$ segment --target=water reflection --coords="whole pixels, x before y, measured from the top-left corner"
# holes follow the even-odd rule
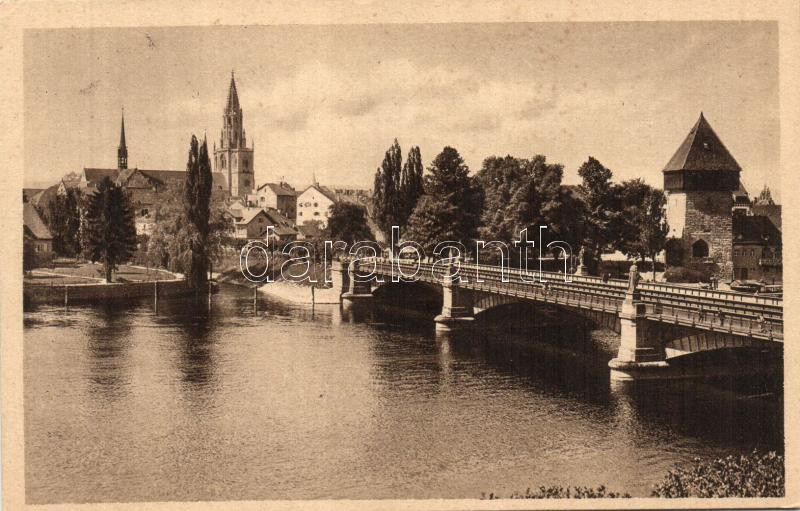
[[[126,395],[130,381],[130,368],[127,358],[131,343],[130,335],[131,327],[131,318],[126,309],[118,304],[102,303],[89,310],[90,314],[84,330],[87,344],[88,360],[89,367],[88,371],[89,393],[94,394],[102,394],[104,399],[111,401],[116,401]]]
[[[162,299],[156,316],[150,301],[122,306],[33,311],[27,314],[25,332],[26,464],[29,502],[124,501],[159,499],[435,498],[472,498],[487,490],[506,494],[541,484],[600,485],[642,496],[677,462],[760,447],[783,450],[781,387],[738,381],[611,383],[607,363],[616,350],[612,336],[589,322],[544,308],[498,310],[474,322],[474,328],[441,334],[435,331],[432,310],[398,307],[393,298],[355,304],[351,307],[292,305],[259,295],[256,315],[250,289],[222,288],[209,309],[205,301],[195,306],[191,300]]]

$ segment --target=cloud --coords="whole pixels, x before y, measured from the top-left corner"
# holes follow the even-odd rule
[[[442,65],[425,67],[406,60],[384,60],[367,71],[334,66],[321,62],[308,62],[287,75],[241,92],[240,97],[257,98],[256,109],[244,104],[246,127],[258,140],[265,140],[268,146],[259,145],[257,172],[259,181],[285,176],[309,177],[313,171],[323,182],[362,181],[372,173],[394,138],[399,138],[406,151],[411,144],[424,146],[429,161],[445,145],[455,145],[473,167],[477,167],[483,158],[496,151],[520,151],[527,156],[565,146],[564,137],[572,141],[577,135],[564,130],[563,114],[601,117],[601,105],[608,106],[618,92],[604,85],[594,91],[585,84],[574,90],[560,90],[534,81],[508,80],[482,74],[481,69]],[[342,162],[350,162],[350,168],[341,168]]]

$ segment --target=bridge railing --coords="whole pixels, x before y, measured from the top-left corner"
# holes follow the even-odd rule
[[[685,285],[669,283],[640,282],[636,288],[642,291],[650,290],[695,297],[701,297],[743,303],[782,307],[782,299],[771,297],[762,297],[749,294],[730,291],[702,289]],[[505,274],[511,276],[524,276],[528,278],[535,277],[538,281],[542,278],[554,284],[557,279],[564,283],[564,274],[559,272],[537,271],[522,272],[517,268],[503,268],[491,265],[482,265],[460,262],[460,275],[465,276],[479,274],[480,276]],[[600,277],[573,275],[569,276],[571,283],[578,283],[595,284],[600,283],[607,288],[626,289],[628,285],[627,280],[613,279],[604,280]],[[394,259],[395,263],[408,268],[417,266],[413,259]],[[419,267],[429,276],[434,263],[422,262]],[[392,259],[378,258],[377,261],[384,263],[381,267],[391,269]],[[438,270],[439,275],[444,275],[444,270]]]
[[[652,320],[684,326],[701,327],[709,330],[731,332],[773,339],[783,339],[783,312],[781,299],[755,296],[732,292],[700,289],[670,284],[643,282],[637,286],[641,302],[645,304],[647,317]],[[605,311],[618,311],[627,291],[628,282],[616,279],[605,281],[598,277],[572,275],[569,282],[564,282],[564,274],[556,272],[523,272],[518,269],[461,262],[459,274],[464,280],[456,284],[460,287],[529,299]],[[418,279],[428,282],[442,282],[446,271],[446,266],[413,260],[377,258],[375,263],[377,274],[391,275],[393,264],[399,264],[407,275],[418,268]],[[535,275],[538,281],[530,282]]]

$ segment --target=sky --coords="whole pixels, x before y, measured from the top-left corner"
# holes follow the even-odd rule
[[[742,181],[751,194],[757,194],[766,183],[779,198],[778,24],[767,22],[660,22],[592,23],[543,23],[230,26],[29,30],[24,37],[25,185],[30,187],[45,186],[82,167],[115,167],[121,111],[124,107],[130,168],[184,169],[191,135],[207,135],[209,145],[218,142],[232,69],[235,74],[247,138],[255,144],[254,166],[257,184],[284,179],[298,188],[309,184],[314,176],[325,185],[369,187],[386,150],[396,137],[405,155],[411,146],[419,145],[426,165],[447,145],[455,147],[475,173],[487,156],[545,157],[565,167],[565,183],[578,183],[577,169],[591,154],[612,170],[616,181],[640,177],[654,186],[663,185],[661,171],[702,112],[743,169]]]

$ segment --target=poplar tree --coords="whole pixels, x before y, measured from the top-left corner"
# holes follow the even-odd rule
[[[200,289],[207,281],[207,274],[209,263],[206,247],[209,236],[210,203],[212,186],[212,175],[206,140],[200,146],[197,138],[193,135],[191,141],[187,166],[184,202],[185,215],[190,229],[189,238],[189,246],[191,258],[187,279],[196,289]]]
[[[396,138],[393,144],[386,152],[381,167],[377,169],[374,182],[373,197],[373,208],[375,220],[378,226],[387,238],[391,236],[391,228],[395,225],[399,225],[402,215],[401,185],[402,157],[401,149]]]
[[[408,223],[410,217],[420,197],[424,194],[423,173],[423,167],[420,150],[418,146],[413,146],[409,152],[402,170],[400,190],[401,211],[398,224],[402,231],[404,231]]]

